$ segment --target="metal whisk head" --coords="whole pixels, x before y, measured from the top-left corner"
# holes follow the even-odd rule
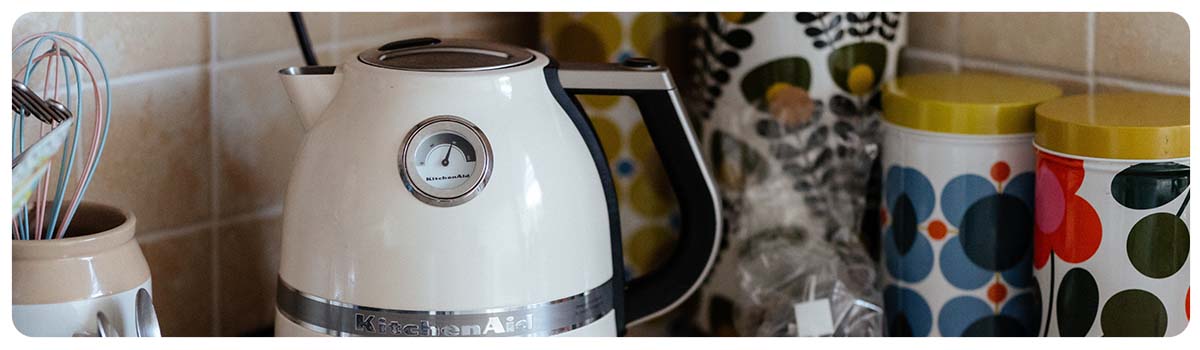
[[[12,110],[17,113],[32,116],[46,124],[60,123],[72,117],[71,113],[67,107],[53,99],[45,100],[38,96],[24,84],[14,79],[12,81],[12,97],[13,101]]]

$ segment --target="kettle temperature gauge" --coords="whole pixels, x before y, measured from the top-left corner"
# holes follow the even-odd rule
[[[400,153],[400,172],[407,188],[418,199],[428,204],[445,207],[457,205],[468,201],[484,187],[491,170],[491,150],[486,138],[478,128],[463,118],[443,115],[430,118],[420,123],[407,135]]]

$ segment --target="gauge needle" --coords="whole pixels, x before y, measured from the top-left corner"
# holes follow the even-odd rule
[[[452,145],[447,145],[447,151],[445,157],[440,163],[444,166],[448,166],[449,162],[449,158],[453,147]]]

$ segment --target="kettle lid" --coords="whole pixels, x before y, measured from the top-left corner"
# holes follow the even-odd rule
[[[485,41],[456,39],[416,38],[392,42],[373,49],[366,50],[359,54],[359,60],[369,65],[384,68],[413,71],[438,72],[461,72],[493,70],[518,66],[532,61],[534,57],[529,50],[515,46]]]

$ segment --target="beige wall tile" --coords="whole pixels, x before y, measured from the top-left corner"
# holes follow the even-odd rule
[[[914,74],[941,72],[953,72],[954,68],[952,65],[937,61],[901,56],[899,64],[898,73],[900,76]]]
[[[1083,94],[1088,92],[1088,87],[1087,83],[1079,80],[1063,79],[1050,79],[1034,76],[1025,76],[1028,78],[1042,81],[1057,86],[1063,90],[1064,96],[1079,94]],[[1023,76],[1020,74],[1016,74],[1008,72],[992,70],[985,67],[973,67],[968,65],[962,68],[962,72],[984,72],[998,74],[1017,76]]]
[[[12,27],[12,46],[17,45],[19,40],[33,34],[52,31],[64,32],[70,34],[78,34],[74,18],[74,13],[50,12],[31,12],[18,17]],[[33,47],[37,41],[26,45],[12,56],[12,67],[14,74],[25,65]],[[31,87],[39,86],[44,81],[39,75],[33,74],[27,85]],[[49,49],[49,43],[43,43],[39,48],[39,54]]]
[[[364,50],[382,45],[392,41],[420,37],[447,37],[442,25],[445,14],[441,13],[338,13],[338,19],[339,33],[338,46],[333,52],[339,63],[353,59]]]
[[[209,55],[209,21],[207,13],[85,13],[83,29],[87,40],[94,46],[105,61],[111,78],[133,73],[208,63]]]
[[[1096,84],[1095,92],[1098,93],[1123,92],[1129,92],[1134,91],[1125,86],[1121,86],[1106,84]]]
[[[344,58],[337,57],[338,51],[337,47],[328,47],[326,48],[316,50],[316,53],[319,65],[334,66],[340,65],[344,63]],[[305,65],[302,55],[297,46],[294,62],[288,66]]]
[[[1185,85],[1189,83],[1189,30],[1187,22],[1179,15],[1172,13],[1098,13],[1096,19],[1096,51],[1095,66],[1098,74],[1116,76],[1141,80],[1162,82]]]
[[[156,237],[148,239],[141,239],[141,248],[151,269],[154,302],[163,336],[208,336],[213,335],[214,312],[212,283],[213,281],[211,232],[209,228],[203,228],[195,231],[175,233],[168,237]]]
[[[532,48],[538,48],[539,27],[537,24],[539,20],[538,14],[534,13],[451,13],[448,22],[446,37],[492,40]]]
[[[338,47],[328,47],[328,48],[317,50],[316,54],[320,65],[340,65],[344,63],[346,59],[352,57],[338,57],[339,51]],[[303,62],[303,58],[298,53],[297,55],[299,62]]]
[[[909,36],[908,46],[950,53],[958,53],[958,28],[959,14],[951,12],[916,12],[908,14]]]
[[[12,27],[12,35],[13,45],[17,44],[17,41],[29,35],[42,32],[55,31],[64,32],[70,34],[79,34],[75,24],[75,14],[71,12],[31,12],[24,14],[17,18]]]
[[[219,232],[219,298],[221,305],[221,336],[236,336],[262,330],[271,326],[274,320],[276,279],[278,272],[281,226],[279,216],[264,219],[220,226]]]
[[[445,29],[450,30],[456,27],[464,25],[471,25],[489,21],[502,20],[509,16],[519,16],[529,13],[495,12],[445,12],[443,22]],[[537,14],[531,14],[536,17]]]
[[[1095,93],[1120,92],[1144,92],[1187,95],[1189,87],[1185,85],[1155,84],[1148,84],[1137,82],[1129,83],[1105,79],[1097,82],[1095,89]]]
[[[114,85],[111,92],[113,104],[108,138],[94,179],[86,195],[88,199],[129,209],[137,216],[139,233],[181,226],[207,220],[211,213],[211,164],[208,77],[206,70],[197,68],[172,76]],[[90,132],[89,126],[82,135]]]
[[[224,60],[284,49],[294,49],[298,51],[298,43],[288,12],[267,12],[265,13],[214,13],[217,28],[216,32],[217,54],[218,59]],[[313,46],[330,45],[333,39],[333,14],[316,12],[302,14]]]
[[[389,38],[384,40],[397,40],[432,32],[440,32],[443,21],[444,14],[435,12],[392,12],[388,13],[339,13],[337,21],[339,40],[342,45],[357,39],[376,37]]]
[[[219,192],[221,215],[227,216],[281,204],[294,159],[303,137],[303,129],[278,78],[277,72],[280,68],[297,64],[294,60],[256,62],[232,67],[221,67],[216,74],[216,92],[213,115],[217,134],[219,173],[217,184]]]
[[[959,40],[961,51],[965,56],[1064,69],[1077,72],[1086,72],[1086,15],[1082,13],[962,13],[961,18]]]

